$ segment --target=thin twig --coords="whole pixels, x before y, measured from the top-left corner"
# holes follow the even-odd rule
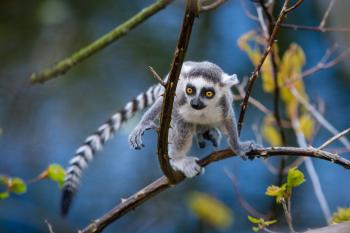
[[[205,0],[204,2],[203,0],[199,2],[200,4],[200,12],[205,11],[213,10],[214,9],[218,7],[226,1],[224,0],[214,0],[212,3],[208,4],[204,4]]]
[[[325,57],[327,56],[327,52],[329,55],[329,50],[327,50],[325,54],[319,62],[314,66],[303,72],[300,76],[301,77],[296,77],[289,80],[282,84],[283,87],[290,86],[295,82],[299,80],[303,79],[306,77],[308,77],[322,70],[331,68],[332,67],[344,61],[350,54],[350,48],[347,48],[347,49],[338,55],[337,57],[330,61],[326,62],[325,61]]]
[[[85,229],[81,230],[81,233],[96,233],[100,232],[110,224],[123,216],[154,196],[167,189],[174,186],[165,176],[163,176],[126,199],[114,208],[101,217],[95,220],[89,225]],[[342,166],[347,169],[350,169],[350,161],[347,160],[336,154],[329,153],[329,152],[312,148],[282,147],[270,147],[266,148],[259,148],[248,153],[249,156],[267,158],[265,157],[286,155],[296,157],[308,156],[329,161]],[[200,166],[204,167],[214,162],[235,156],[231,149],[222,150],[214,152],[197,162]]]
[[[324,33],[327,32],[350,32],[350,28],[346,27],[326,27],[322,28],[318,26],[317,26],[299,25],[286,23],[283,23],[279,26],[281,26],[281,28],[297,30],[304,30],[318,32]]]
[[[294,10],[302,4],[304,0],[298,0],[295,4],[290,7],[289,6],[286,10],[285,9],[286,13],[288,13]]]
[[[182,65],[189,42],[190,37],[195,17],[197,17],[199,13],[198,4],[198,0],[188,0],[187,2],[186,9],[180,34],[174,54],[174,56],[166,85],[165,90],[163,97],[163,101],[162,110],[160,114],[160,125],[157,150],[158,150],[158,158],[161,168],[163,172],[169,179],[173,183],[177,183],[177,181],[183,179],[183,173],[173,171],[170,165],[168,153],[168,136],[175,94],[176,89]]]
[[[164,8],[174,0],[159,0],[143,9],[135,15],[123,23],[90,44],[83,48],[49,68],[46,68],[38,72],[31,74],[30,78],[32,83],[42,83],[49,80],[64,74],[77,64],[94,54],[125,35],[131,30],[159,11]]]
[[[45,220],[45,222],[47,225],[49,232],[50,233],[54,233],[52,226],[48,221],[49,220]]]
[[[240,192],[238,182],[236,177],[232,172],[227,169],[223,170],[230,180],[232,184],[236,195],[241,206],[249,215],[254,216],[261,218],[267,218],[267,215],[263,214],[259,212],[253,207],[249,204],[247,200],[244,199]]]
[[[350,128],[347,129],[341,132],[336,135],[335,135],[324,143],[319,147],[317,148],[321,150],[323,149],[332,143],[336,140],[350,132]]]
[[[320,205],[325,219],[327,223],[330,218],[331,218],[331,214],[329,206],[324,194],[319,177],[316,171],[312,161],[309,157],[305,159],[305,163],[306,169],[310,177],[313,187],[315,194]],[[305,137],[303,133],[300,129],[300,124],[298,119],[297,118],[293,118],[292,120],[292,124],[294,129],[297,140],[297,142],[301,148],[307,148],[307,143]]]
[[[250,97],[249,99],[249,103],[256,107],[259,110],[267,115],[273,113],[268,108],[256,99],[254,97]],[[242,85],[237,85],[235,86],[239,93],[240,97],[236,97],[236,95],[234,100],[242,100],[246,94],[245,93],[244,89],[243,89]]]
[[[284,198],[282,198],[281,203],[283,207],[284,212],[287,223],[290,230],[290,232],[295,233],[295,231],[293,227],[292,221],[292,217],[287,206],[286,202]]]
[[[296,99],[304,106],[313,117],[316,120],[327,130],[334,135],[340,134],[338,133],[340,132],[321,115],[317,110],[317,109],[310,104],[309,105],[308,101],[303,98],[294,87],[292,89],[291,87],[291,92]],[[348,148],[350,148],[350,143],[347,138],[343,136],[339,139],[342,143],[342,144]]]
[[[322,28],[318,26],[299,25],[288,23],[281,23],[280,26],[281,29],[303,30],[308,31],[312,31],[321,33],[332,32],[350,32],[350,28],[348,27],[324,27]],[[241,0],[241,5],[246,16],[251,19],[255,21],[259,21],[258,17],[252,14],[248,9],[245,3],[247,1]],[[273,25],[276,25],[276,22],[274,22]]]
[[[165,88],[166,84],[159,75],[154,69],[153,67],[149,66],[148,65],[149,70],[152,74],[155,79],[163,86],[164,86]]]
[[[325,13],[319,25],[320,28],[324,28],[326,21],[329,15],[331,10],[333,7],[336,0],[330,0],[329,4],[326,11],[325,12]]]
[[[246,95],[242,103],[238,122],[238,130],[240,134],[242,128],[246,109],[247,107],[249,98],[251,94],[254,83],[257,77],[260,70],[272,48],[275,38],[280,27],[280,25],[286,16],[288,12],[287,10],[288,6],[289,0],[285,0],[284,4],[272,32],[266,47],[265,51],[260,59],[260,60],[254,71],[250,77],[248,81],[246,92]]]
[[[270,52],[269,57],[271,64],[274,87],[273,103],[274,109],[274,116],[282,143],[283,146],[286,146],[287,144],[285,133],[282,124],[280,114],[280,109],[279,105],[280,101],[280,89],[278,77],[278,68],[276,60],[275,54],[272,47],[271,54]],[[260,7],[263,11],[267,18],[268,26],[266,25],[264,17],[259,17],[259,21],[263,29],[268,30],[264,34],[267,39],[271,35],[271,31],[273,23],[273,17],[265,6],[262,0],[260,0]],[[282,184],[285,175],[283,172],[286,165],[286,158],[282,157],[279,164],[278,171],[278,182],[277,180],[278,186]],[[276,207],[273,208],[276,209]]]

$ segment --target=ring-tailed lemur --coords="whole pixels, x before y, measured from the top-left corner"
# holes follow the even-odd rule
[[[233,97],[230,88],[239,83],[236,74],[230,75],[225,73],[216,65],[210,62],[189,62],[183,63],[176,91],[176,95],[173,106],[171,128],[169,131],[169,151],[170,163],[173,169],[181,172],[188,177],[193,177],[197,175],[201,172],[201,168],[197,163],[198,158],[187,156],[187,153],[192,145],[193,135],[197,136],[198,147],[205,147],[205,140],[209,141],[216,147],[219,145],[221,137],[220,131],[227,135],[229,145],[234,152],[244,158],[246,158],[246,153],[257,146],[253,141],[240,142],[237,129],[235,116],[232,105],[233,101]],[[70,204],[78,186],[82,171],[93,158],[94,155],[121,125],[136,113],[151,105],[151,107],[143,116],[139,123],[129,136],[129,142],[132,148],[139,149],[143,146],[141,138],[145,131],[150,129],[154,129],[158,126],[155,122],[158,118],[161,111],[163,99],[161,95],[165,89],[159,84],[149,88],[146,92],[139,94],[134,100],[130,102],[119,112],[115,114],[93,134],[86,139],[84,144],[77,150],[74,156],[70,161],[70,165],[66,171],[65,180],[62,193],[61,211],[63,215],[67,214]]]

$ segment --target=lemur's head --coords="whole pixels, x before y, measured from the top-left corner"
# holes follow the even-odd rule
[[[184,96],[181,104],[188,104],[195,110],[201,110],[212,104],[216,104],[227,91],[229,91],[232,86],[238,84],[237,74],[229,75],[222,71],[222,69],[216,65],[210,62],[204,61],[206,62],[185,62],[183,66],[182,73],[181,87],[184,94]]]

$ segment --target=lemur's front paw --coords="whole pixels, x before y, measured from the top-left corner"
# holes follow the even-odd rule
[[[179,171],[183,173],[186,177],[191,178],[201,173],[201,172],[205,170],[200,166],[197,163],[198,158],[194,157],[188,157],[187,156],[179,158],[175,159],[170,159],[170,164],[175,171]]]
[[[155,123],[151,122],[146,125],[138,126],[130,133],[129,138],[129,142],[130,146],[134,149],[138,150],[142,149],[140,148],[145,146],[144,145],[142,142],[142,137],[145,131],[148,130],[157,128]]]
[[[248,158],[251,159],[255,158],[253,157],[247,156],[247,153],[251,151],[262,147],[261,145],[257,144],[253,141],[246,141],[242,143],[241,144],[241,149],[239,154],[242,159],[245,160]]]

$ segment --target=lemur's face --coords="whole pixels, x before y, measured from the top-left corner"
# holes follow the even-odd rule
[[[182,96],[179,102],[180,106],[185,106],[186,111],[193,109],[195,114],[196,113],[201,110],[206,111],[216,110],[212,108],[209,109],[208,106],[217,106],[219,102],[226,93],[230,92],[230,88],[234,85],[238,84],[238,80],[236,74],[230,75],[223,72],[219,67],[212,63],[208,62],[185,62],[181,70],[182,74],[182,78],[180,79],[179,88],[180,93],[177,93]]]
[[[187,83],[184,86],[184,90],[187,102],[193,109],[198,111],[203,109],[212,104],[214,104],[219,100],[223,93],[220,86],[211,82],[205,81],[205,80],[201,78],[198,78],[194,79],[189,79]]]

